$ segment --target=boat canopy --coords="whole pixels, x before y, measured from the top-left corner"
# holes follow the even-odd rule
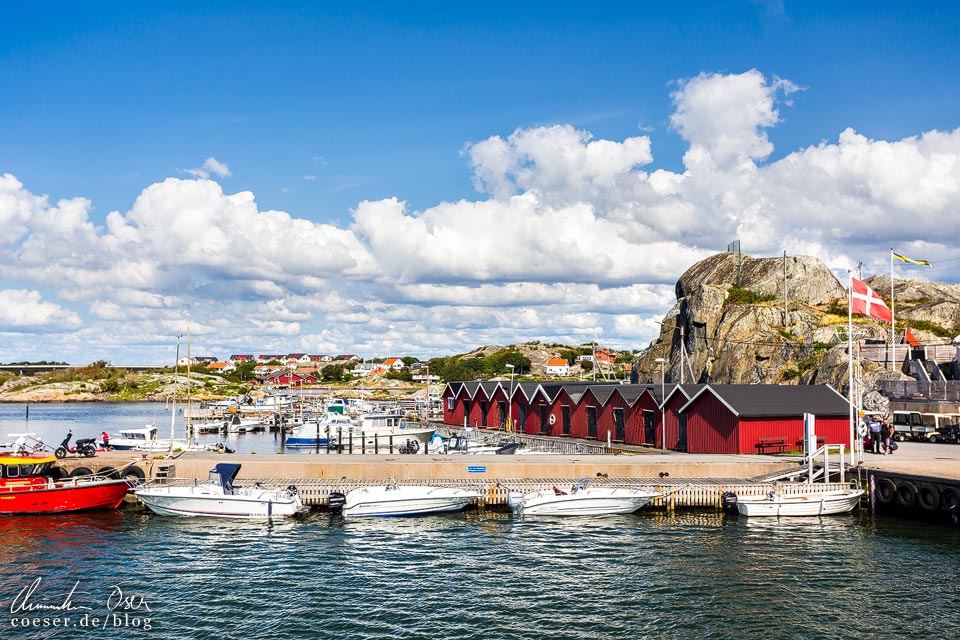
[[[234,463],[218,463],[215,467],[209,471],[211,482],[214,475],[220,483],[224,493],[230,493],[233,488],[233,482],[239,472],[241,465]]]

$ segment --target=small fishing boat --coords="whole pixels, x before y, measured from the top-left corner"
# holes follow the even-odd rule
[[[511,492],[508,497],[508,503],[515,515],[540,515],[563,516],[598,515],[633,513],[662,494],[655,492],[631,488],[609,487],[587,487],[590,478],[583,478],[574,484],[568,492],[555,487],[530,493]]]
[[[479,490],[418,485],[399,485],[395,480],[385,486],[365,487],[354,489],[346,494],[335,492],[330,495],[330,508],[341,512],[345,517],[379,516],[384,517],[417,515],[458,511],[481,496]]]
[[[271,489],[262,487],[259,483],[253,487],[237,487],[233,484],[242,465],[231,463],[220,463],[210,470],[207,482],[186,486],[149,486],[134,491],[138,498],[153,512],[160,515],[225,517],[232,518],[264,518],[292,516],[306,510],[294,486],[284,489]]]
[[[789,516],[815,516],[848,513],[854,509],[864,494],[862,489],[843,489],[831,491],[791,494],[785,494],[775,489],[764,496],[738,496],[732,493],[725,493],[723,497],[724,509],[731,512],[734,504],[738,513],[745,516],[770,516],[774,517]]]
[[[130,486],[126,480],[105,478],[101,476],[86,476],[56,479],[47,475],[57,460],[56,456],[39,454],[17,455],[0,452],[0,514],[43,514],[62,513],[86,510],[116,508],[121,504]]]

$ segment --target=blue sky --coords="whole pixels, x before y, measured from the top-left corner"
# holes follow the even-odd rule
[[[933,217],[956,211],[958,165],[938,165],[936,158],[957,158],[956,138],[886,152],[889,145],[934,131],[950,133],[958,128],[959,10],[952,4],[770,2],[531,4],[500,3],[262,4],[232,3],[20,3],[6,7],[0,26],[0,175],[11,175],[7,219],[31,203],[0,272],[8,312],[0,318],[0,360],[61,357],[73,361],[165,358],[171,333],[186,315],[209,351],[337,351],[384,357],[401,348],[421,357],[463,351],[485,343],[540,338],[561,341],[599,338],[616,346],[639,349],[655,334],[653,321],[670,308],[672,283],[697,258],[722,249],[733,236],[747,234],[746,252],[772,256],[784,250],[813,253],[837,270],[856,260],[881,264],[890,245],[942,262],[930,277],[954,281],[955,229],[937,227]],[[299,250],[350,257],[304,268],[264,249],[252,257],[279,266],[254,273],[236,257],[245,247],[227,231],[230,259],[173,262],[178,240],[142,237],[164,232],[160,201],[203,212],[190,237],[222,236],[231,218],[229,196],[250,192],[256,219],[272,209],[289,217],[266,226],[276,241],[317,236]],[[570,189],[581,175],[552,173],[551,154],[584,149],[590,140],[620,144],[641,137],[650,147],[607,178],[620,185]],[[444,238],[494,234],[499,221],[523,218],[517,229],[548,238],[540,249],[504,246],[513,258],[491,260],[499,245],[480,242],[474,268],[444,270]],[[828,172],[836,203],[819,202],[812,214],[779,197],[785,183],[794,194],[817,188],[782,161],[824,143],[835,146],[848,128],[864,139],[834,163],[829,148],[805,160]],[[622,269],[600,235],[571,257],[572,234],[552,240],[545,219],[573,229],[585,221],[576,204],[589,204],[591,227],[624,239],[626,248],[671,256],[636,269]],[[856,218],[883,210],[891,218],[930,214],[908,237],[872,228],[867,239],[853,237]],[[896,171],[898,153],[927,160],[915,166],[916,197],[883,193],[884,171]],[[56,202],[78,199],[87,228],[53,238],[44,217],[66,216]],[[655,186],[659,205],[635,185],[621,190],[638,172],[686,177],[681,191]],[[129,277],[92,258],[60,262],[51,252],[58,247],[110,257],[144,277]],[[106,221],[113,210],[139,231],[136,248],[123,249]],[[833,204],[852,228],[809,233],[799,221],[825,219]],[[695,231],[666,228],[660,206],[687,211]],[[183,181],[209,183],[223,192],[185,201]],[[759,217],[777,220],[778,237],[748,237]],[[701,146],[715,159],[716,176],[684,155]],[[742,213],[722,212],[709,203],[728,191]],[[743,162],[764,172],[762,184],[742,185]],[[710,102],[718,94],[743,96],[747,107]],[[571,283],[605,291],[634,286],[615,295],[570,291]],[[459,227],[466,216],[493,216],[473,229]],[[419,243],[403,233],[418,222],[427,226]],[[537,203],[505,205],[511,195],[533,197]],[[402,213],[385,212],[392,197],[406,204]],[[563,128],[584,133],[579,146],[563,135]],[[852,207],[844,193],[872,192]],[[206,310],[218,304],[238,325]],[[332,248],[325,243],[339,230],[349,234]],[[484,141],[509,141],[507,153]],[[582,266],[598,253],[597,272]],[[208,157],[207,181],[196,178]],[[334,299],[339,309],[315,302]],[[729,151],[740,160],[719,161]]]

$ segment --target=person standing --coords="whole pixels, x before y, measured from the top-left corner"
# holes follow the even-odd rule
[[[881,440],[882,440],[882,436],[881,432],[882,424],[878,415],[873,415],[868,425],[870,432],[872,453],[879,454],[883,452]]]
[[[885,454],[892,454],[893,450],[892,446],[895,429],[893,425],[884,420],[883,423],[883,427],[885,439],[884,438]]]

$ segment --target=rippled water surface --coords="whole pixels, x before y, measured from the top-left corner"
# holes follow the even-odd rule
[[[704,513],[656,514],[566,519],[515,519],[506,514],[477,511],[433,517],[347,521],[324,512],[293,521],[262,523],[156,517],[133,509],[93,514],[0,519],[3,615],[14,622],[11,606],[21,588],[42,577],[35,601],[60,603],[73,584],[79,582],[74,601],[89,606],[96,617],[126,614],[126,623],[98,631],[37,629],[2,637],[299,638],[674,638],[947,637],[955,631],[960,614],[957,586],[960,550],[957,531],[898,520],[855,516],[783,521],[751,520]],[[119,588],[127,602],[128,611],[107,601]]]

